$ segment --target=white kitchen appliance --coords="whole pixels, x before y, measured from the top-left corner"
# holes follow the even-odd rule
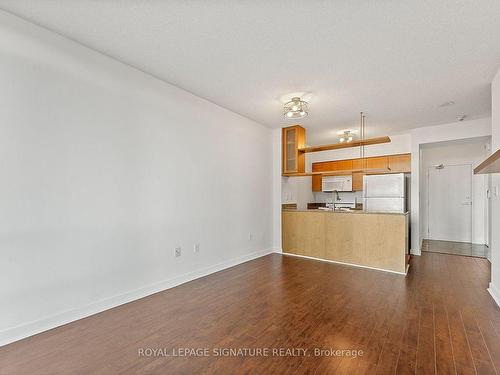
[[[326,203],[326,207],[323,208],[326,209],[333,210],[350,209],[355,209],[356,207],[356,197],[352,197],[351,199],[340,199],[340,197],[337,197],[337,199],[334,199],[333,202],[328,202]]]
[[[322,178],[322,192],[331,192],[336,191],[340,192],[347,191],[352,191],[352,176],[326,176]]]
[[[334,203],[334,209],[355,209],[356,207],[356,197],[351,198],[353,199],[347,200],[336,200]]]
[[[399,174],[365,175],[363,178],[363,210],[368,211],[397,212],[406,212],[406,182],[404,173],[397,173]]]

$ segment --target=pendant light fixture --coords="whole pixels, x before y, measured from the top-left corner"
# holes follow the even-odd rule
[[[353,134],[351,130],[346,130],[338,133],[339,135],[339,142],[341,143],[345,142],[348,143],[353,141]]]
[[[290,101],[284,104],[284,117],[290,119],[294,119],[303,118],[308,115],[308,103],[300,99],[300,97],[293,97]]]
[[[344,129],[337,132],[339,139],[338,143],[304,147],[297,149],[298,153],[309,153],[348,148],[352,148],[359,147],[359,163],[356,163],[356,167],[350,171],[346,170],[342,170],[345,173],[349,172],[354,173],[371,174],[386,173],[390,173],[391,169],[389,165],[381,167],[368,167],[367,158],[365,155],[365,146],[387,143],[391,142],[390,136],[382,136],[371,138],[365,138],[366,116],[363,112],[360,112],[360,118],[359,131],[355,129]],[[321,175],[322,176],[331,176],[338,175],[338,171],[333,172],[323,171],[316,171],[318,172],[287,174],[290,177],[297,177]],[[300,100],[299,98],[293,98],[291,103],[296,99]],[[355,140],[353,135],[359,135]]]
[[[389,136],[381,136],[373,138],[365,138],[366,116],[363,112],[360,112],[360,123],[359,130],[353,129],[344,129],[337,132],[339,139],[338,143],[331,144],[327,144],[316,146],[303,147],[298,149],[298,153],[307,153],[323,151],[346,148],[359,148],[360,158],[365,158],[365,146],[392,142]]]
[[[362,158],[364,164],[365,149],[363,141],[364,141],[365,122],[366,116],[362,113],[364,112],[360,112],[360,128],[359,132],[361,144],[360,145],[360,158]]]

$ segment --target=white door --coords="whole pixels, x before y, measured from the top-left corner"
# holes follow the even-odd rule
[[[471,165],[445,165],[443,169],[429,168],[428,173],[428,238],[435,240],[455,241],[462,242],[471,242],[472,236],[472,170]]]

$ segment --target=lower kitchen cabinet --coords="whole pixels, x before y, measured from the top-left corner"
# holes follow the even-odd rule
[[[282,248],[284,253],[305,256],[338,262],[368,267],[405,274],[407,270],[408,240],[408,214],[352,212],[347,213],[316,210],[283,210],[282,215]]]

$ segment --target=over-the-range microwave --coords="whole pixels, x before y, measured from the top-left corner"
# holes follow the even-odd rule
[[[352,176],[324,176],[322,179],[322,191],[327,192],[340,191],[338,192],[347,191],[352,191]]]

